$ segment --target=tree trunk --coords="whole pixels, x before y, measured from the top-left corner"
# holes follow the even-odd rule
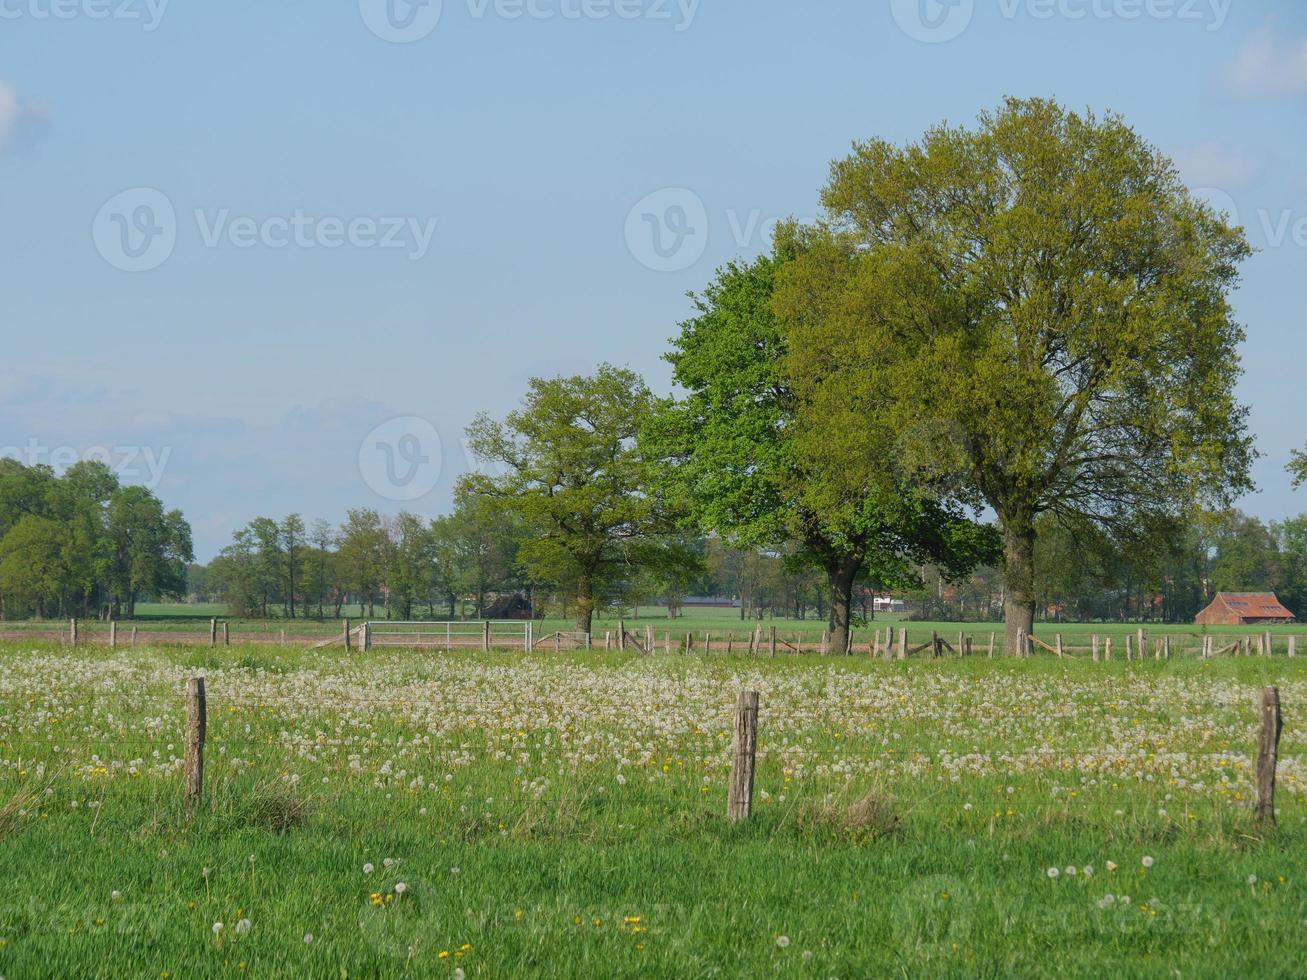
[[[579,632],[588,634],[592,632],[592,622],[594,607],[593,591],[588,579],[582,578],[578,584],[575,599],[575,628]]]
[[[1003,524],[1005,572],[1005,652],[1010,655],[1018,653],[1019,633],[1030,635],[1033,631],[1035,610],[1034,567],[1035,532],[1032,520],[1005,520]]]
[[[836,564],[827,567],[827,572],[831,595],[829,623],[831,638],[831,651],[837,655],[844,655],[848,649],[854,582],[862,562],[852,557],[846,556]]]

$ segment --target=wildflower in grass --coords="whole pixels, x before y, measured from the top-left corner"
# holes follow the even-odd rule
[[[1258,880],[1257,876],[1254,874],[1249,874],[1247,878],[1247,885],[1255,885]]]
[[[312,933],[305,933],[303,938],[303,942],[307,945],[311,945],[314,940]]]
[[[1146,869],[1151,868],[1154,864],[1154,857],[1145,855],[1141,860],[1142,866]]]
[[[122,895],[121,891],[117,890],[113,890],[111,893],[111,900],[117,901],[121,899]]]
[[[789,947],[790,941],[789,937],[782,935],[776,937],[776,945],[781,948]]]
[[[395,863],[394,859],[388,857],[383,860],[383,867],[387,868],[391,868]]]
[[[1101,909],[1106,909],[1116,902],[1115,896],[1109,893],[1100,898],[1096,904]]]
[[[365,863],[362,870],[365,875],[369,875],[373,873],[374,869],[374,865],[371,863]]]
[[[237,923],[235,927],[235,932],[239,935],[243,934],[249,931],[252,924],[248,918],[242,918]]]
[[[462,968],[456,968],[453,975],[454,980],[465,980],[466,974]]]
[[[225,925],[220,921],[213,922],[212,931],[215,936],[219,935],[222,931]]]
[[[456,875],[461,874],[461,869],[456,866],[450,868],[450,873]]]
[[[1076,866],[1069,866],[1065,869],[1065,873],[1069,876],[1074,876],[1077,874],[1077,870]]]
[[[1055,879],[1059,877],[1060,872],[1057,867],[1051,867],[1047,869],[1047,876],[1051,879]]]
[[[1118,866],[1114,861],[1108,860],[1106,862],[1106,866],[1109,872],[1114,872]]]
[[[405,882],[401,881],[394,886],[394,890],[396,894],[400,895],[404,894],[407,890],[407,886]]]

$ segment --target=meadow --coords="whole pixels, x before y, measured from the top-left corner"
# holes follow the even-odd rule
[[[878,975],[1203,976],[1300,973],[1300,935],[1307,922],[1307,667],[1285,657],[1097,663],[1053,660],[909,660],[505,654],[149,646],[115,650],[9,641],[0,650],[0,976],[339,977]],[[1278,828],[1256,828],[1249,818],[1258,690],[1278,683],[1284,706]],[[723,819],[736,691],[762,694],[754,818],[737,826]],[[181,767],[185,680],[204,675],[209,692],[205,798],[194,815],[183,808]]]
[[[592,625],[592,645],[602,647],[606,632],[615,647],[619,623],[642,637],[647,626],[653,629],[657,647],[683,644],[687,633],[693,634],[697,645],[707,633],[720,646],[732,635],[736,644],[746,644],[751,630],[776,628],[780,640],[816,649],[827,626],[823,618],[766,617],[741,619],[739,609],[708,608],[688,609],[671,619],[662,608],[646,606],[633,610],[602,609],[597,612]],[[211,618],[227,622],[233,642],[277,643],[284,634],[288,644],[309,644],[340,635],[341,620],[316,615],[267,619],[230,617],[227,605],[219,603],[141,603],[134,619],[119,623],[119,637],[124,643],[132,628],[148,641],[152,633],[169,643],[200,643],[207,639]],[[1299,624],[1246,627],[1224,626],[1205,628],[1191,623],[1125,622],[1064,623],[1036,622],[1035,635],[1050,644],[1056,634],[1063,634],[1066,644],[1087,650],[1093,635],[1114,638],[1119,656],[1126,638],[1143,625],[1153,639],[1169,635],[1178,650],[1200,651],[1204,635],[1233,639],[1270,632],[1276,639],[1278,651],[1284,652],[1283,638],[1296,635],[1303,650],[1307,652],[1307,628]],[[997,622],[921,621],[899,614],[883,614],[855,626],[852,634],[861,653],[877,631],[891,625],[907,630],[910,644],[923,644],[936,633],[952,643],[964,631],[982,651],[993,632],[1002,643],[1003,625]],[[0,637],[54,639],[68,632],[68,620],[0,621]],[[575,627],[573,619],[553,615],[536,622],[533,628],[537,640],[558,631],[571,634]],[[365,607],[350,604],[341,611],[355,626],[368,619],[380,625],[386,621],[383,607],[378,606],[372,618]],[[105,621],[82,620],[78,626],[83,637],[92,642],[107,643],[109,626]],[[447,610],[439,609],[432,622],[447,621]],[[477,622],[470,609],[464,621]],[[424,608],[419,620],[431,619]]]

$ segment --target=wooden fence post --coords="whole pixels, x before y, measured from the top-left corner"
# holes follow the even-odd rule
[[[188,810],[192,810],[201,802],[203,786],[203,759],[206,725],[206,698],[204,677],[188,679],[187,688],[187,725],[185,739],[184,772],[185,802]]]
[[[79,634],[78,621],[76,617],[70,619],[70,645],[76,647],[79,642]]]
[[[216,646],[217,638],[217,619],[212,617],[210,624],[210,646]]]
[[[366,622],[361,626],[360,639],[360,650],[367,651],[371,649],[371,626],[370,622]]]
[[[1169,634],[1165,634],[1162,641],[1163,647],[1162,651],[1164,659],[1169,661],[1171,658],[1171,638]]]
[[[996,636],[996,632],[991,632],[988,645],[988,659],[993,659],[994,655]]]
[[[484,652],[489,652],[491,644],[491,625],[489,621],[483,621],[482,648]]]
[[[1024,629],[1019,629],[1018,631],[1016,656],[1019,658],[1024,657],[1026,653],[1026,634]]]
[[[617,636],[617,648],[619,652],[625,650],[625,630],[624,621],[619,618]]]
[[[109,644],[111,648],[116,648],[117,644],[117,621],[111,619],[109,625]]]
[[[228,622],[224,621],[222,624],[223,644],[225,646],[230,646],[230,631]]]
[[[1146,659],[1147,651],[1147,629],[1140,627],[1137,632],[1137,645],[1138,659],[1143,662]]]
[[[777,641],[776,628],[774,625],[770,627],[769,634],[769,651],[770,657],[775,658],[777,651]]]
[[[348,652],[351,648],[352,642],[349,618],[344,618],[342,625],[342,632],[344,648]]]
[[[1265,687],[1261,693],[1260,702],[1260,725],[1257,754],[1256,797],[1254,816],[1255,822],[1262,825],[1275,823],[1274,803],[1278,746],[1282,729],[1279,691],[1277,687]]]
[[[755,765],[759,695],[756,691],[743,691],[738,694],[736,715],[734,724],[733,753],[728,793],[727,816],[732,823],[748,819],[751,815]]]
[[[655,640],[654,631],[652,625],[647,624],[645,628],[645,650],[646,654],[651,655],[655,654]]]
[[[1099,638],[1098,634],[1093,634],[1091,638],[1092,662],[1100,662],[1100,651]]]
[[[1288,638],[1288,655],[1291,659],[1296,657],[1296,636],[1290,635]]]
[[[134,648],[137,642],[137,627],[133,625],[131,632],[131,644]]]

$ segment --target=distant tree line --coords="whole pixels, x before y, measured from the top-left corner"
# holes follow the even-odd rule
[[[138,600],[184,596],[187,586],[186,565],[193,560],[191,529],[179,511],[166,509],[154,493],[140,486],[123,486],[109,467],[97,461],[78,462],[59,475],[45,465],[27,466],[13,459],[0,459],[0,618],[67,616],[132,617]]]

